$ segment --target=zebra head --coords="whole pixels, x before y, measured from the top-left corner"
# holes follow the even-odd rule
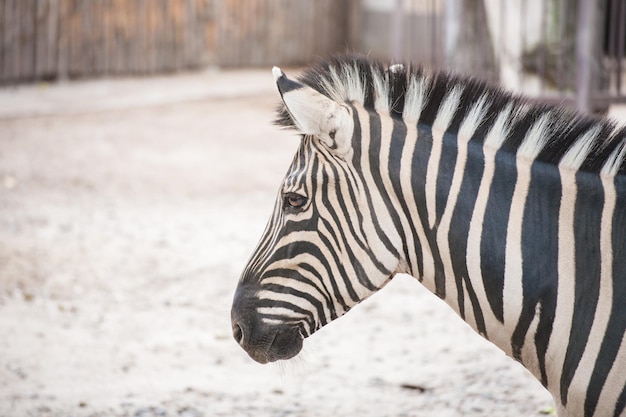
[[[234,338],[253,359],[261,363],[291,358],[299,353],[305,338],[384,286],[399,269],[399,236],[391,221],[377,215],[383,203],[380,197],[368,189],[367,183],[372,178],[363,175],[363,163],[371,164],[362,148],[361,127],[356,113],[365,110],[356,101],[331,99],[326,88],[315,89],[290,79],[277,67],[272,71],[284,104],[283,115],[301,135],[301,143],[280,189],[273,213],[257,247],[243,273],[235,293],[231,315]],[[349,78],[351,74],[345,73],[337,76]]]

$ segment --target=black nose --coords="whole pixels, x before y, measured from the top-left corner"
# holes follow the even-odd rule
[[[255,297],[246,296],[246,287],[239,287],[235,294],[231,311],[231,323],[234,340],[255,360],[260,363],[289,359],[297,354],[302,348],[303,337],[299,327],[291,323],[276,323],[276,317],[272,317],[271,323],[267,323],[257,311],[259,300]]]
[[[244,336],[243,330],[239,323],[235,322],[234,324],[233,322],[233,335],[235,339],[238,344],[241,344]]]
[[[265,363],[283,359],[288,359],[296,355],[302,349],[302,337],[298,327],[287,325],[270,325],[264,324],[259,316],[242,316],[233,313],[232,328],[233,336],[236,342],[249,354],[251,358],[260,363]]]

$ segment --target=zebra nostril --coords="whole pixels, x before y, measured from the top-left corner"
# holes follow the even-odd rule
[[[235,323],[233,326],[233,335],[236,341],[240,344],[243,338],[243,331],[241,327],[238,323]]]

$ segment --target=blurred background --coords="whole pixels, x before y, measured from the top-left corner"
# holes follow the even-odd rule
[[[626,0],[0,0],[0,417],[151,417],[402,416],[406,417],[511,415],[535,417],[554,413],[550,397],[528,372],[466,326],[446,305],[407,276],[397,276],[384,290],[307,340],[303,354],[286,363],[263,366],[252,361],[231,337],[230,306],[238,277],[266,224],[280,183],[299,143],[295,133],[278,129],[271,124],[279,97],[269,68],[278,64],[291,76],[311,62],[337,52],[354,51],[385,60],[418,62],[428,67],[472,75],[534,98],[625,119]]]
[[[610,104],[626,100],[623,88],[624,53],[626,46],[626,6],[622,0],[581,1],[577,0],[381,0],[1,0],[0,5],[0,82],[5,85],[32,81],[127,75],[146,75],[211,67],[234,68],[280,65],[300,66],[334,52],[357,51],[379,58],[419,62],[430,67],[449,69],[493,81],[547,100],[571,103],[582,109],[606,109]]]

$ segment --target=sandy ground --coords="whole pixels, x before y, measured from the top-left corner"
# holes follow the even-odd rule
[[[126,79],[34,86],[0,90],[0,416],[128,416],[132,417],[287,416],[538,416],[552,405],[550,397],[528,372],[471,331],[451,310],[410,277],[400,276],[378,294],[307,340],[303,354],[289,362],[263,366],[251,361],[232,339],[229,316],[231,299],[240,272],[260,235],[273,205],[275,193],[298,142],[293,134],[275,129],[270,123],[277,98],[269,71],[209,72],[138,80]]]

